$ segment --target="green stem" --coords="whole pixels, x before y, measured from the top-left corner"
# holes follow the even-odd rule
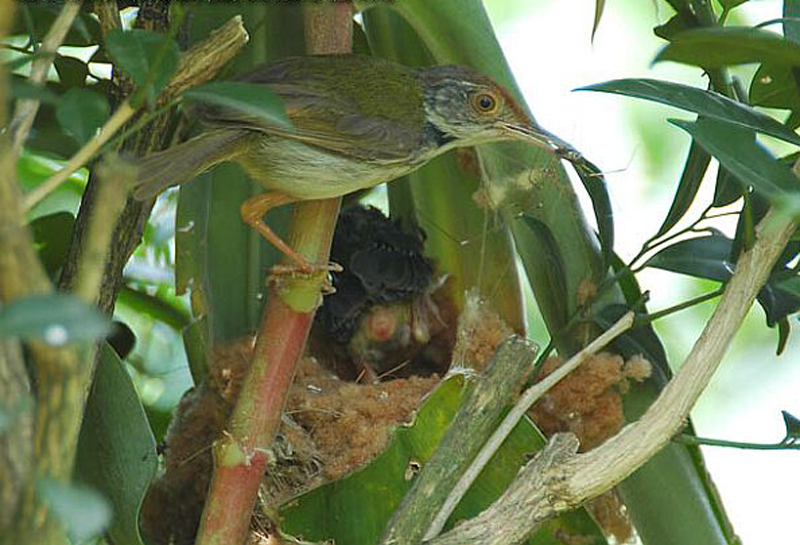
[[[651,323],[654,321],[685,309],[718,297],[724,292],[724,286],[712,292],[706,293],[683,302],[650,314],[647,316],[640,319],[637,319],[636,326],[639,326]]]
[[[682,434],[675,437],[673,441],[683,444],[692,445],[700,445],[713,446],[754,450],[800,450],[800,444],[784,442],[770,444],[743,442],[719,439],[705,438],[686,434]]]

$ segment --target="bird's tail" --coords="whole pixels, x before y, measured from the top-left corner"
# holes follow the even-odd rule
[[[216,164],[231,159],[239,152],[242,139],[248,137],[248,132],[226,129],[209,131],[171,148],[137,160],[138,173],[134,197],[139,200],[145,200],[155,196],[167,187],[189,181]]]

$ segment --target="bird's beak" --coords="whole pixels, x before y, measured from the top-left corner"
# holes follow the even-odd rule
[[[504,123],[500,125],[500,129],[512,139],[528,142],[552,152],[559,152],[567,150],[573,150],[572,146],[555,135],[533,124],[527,125]]]

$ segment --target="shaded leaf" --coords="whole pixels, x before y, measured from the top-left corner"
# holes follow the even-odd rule
[[[75,220],[74,216],[68,212],[58,212],[40,217],[32,221],[29,226],[31,230],[39,257],[48,275],[53,278],[63,264],[69,244],[70,244]]]
[[[137,545],[142,543],[138,529],[138,513],[144,495],[155,473],[157,464],[156,445],[146,416],[129,374],[122,362],[106,343],[101,346],[97,370],[88,399],[78,444],[76,477],[102,491],[114,506],[114,517],[109,533],[114,543]]]
[[[118,302],[128,307],[142,315],[161,322],[179,331],[189,324],[190,318],[188,311],[180,305],[180,301],[169,301],[159,296],[138,290],[126,284],[122,286],[119,295]]]
[[[695,122],[671,119],[670,123],[682,128],[691,134],[693,138],[719,161],[721,165],[727,169],[737,178],[749,184],[778,206],[784,206],[794,211],[800,211],[800,184],[789,167],[778,161],[762,146],[756,142],[754,133],[749,134],[738,130],[739,126],[717,120],[701,117]]]
[[[56,116],[63,129],[70,134],[81,144],[88,142],[98,131],[109,117],[109,105],[106,98],[94,92],[84,88],[72,88],[61,97],[56,109]]]
[[[737,6],[747,2],[748,0],[718,0],[721,5],[727,10],[729,10]]]
[[[613,213],[604,175],[594,164],[585,159],[573,166],[579,177],[591,200],[598,228],[604,264],[607,268],[611,260],[614,242],[614,232]]]
[[[665,23],[657,26],[653,30],[655,35],[669,41],[676,35],[689,29],[694,27],[694,25],[688,25],[686,22],[684,17],[680,14],[676,14]]]
[[[713,27],[715,28],[692,29],[673,36],[672,41],[660,51],[653,62],[669,60],[706,68],[719,68],[738,64],[762,62],[774,62],[779,64],[800,65],[800,44],[771,31],[749,27]]]
[[[679,184],[666,217],[655,236],[659,236],[669,231],[684,215],[688,211],[696,196],[703,178],[709,166],[711,157],[703,148],[693,141],[691,145]]]
[[[737,126],[745,127],[800,146],[800,136],[791,131],[772,118],[740,102],[733,100],[718,93],[668,81],[641,78],[613,80],[580,88],[578,90],[600,91],[646,99],[697,113],[702,116],[721,120]]]
[[[799,419],[787,411],[783,410],[781,412],[784,421],[786,432],[786,439],[800,439],[800,419]]]
[[[54,61],[54,65],[61,83],[65,88],[80,87],[85,85],[88,72],[88,67],[86,63],[74,57],[70,57],[61,55],[57,55]]]
[[[626,304],[630,307],[642,301],[643,295],[634,274],[629,270],[623,273],[626,269],[626,265],[618,255],[614,253],[610,264],[615,275],[621,275],[617,281],[625,299]]]
[[[780,356],[784,351],[788,341],[791,330],[791,328],[787,318],[784,317],[783,319],[779,320],[777,324],[779,337],[776,349],[776,356]]]
[[[168,82],[178,65],[179,59],[179,50],[177,44],[167,35],[137,29],[126,31],[119,29],[113,29],[106,35],[106,48],[115,65],[124,71],[132,78],[138,89],[148,101],[152,101],[159,92]]]
[[[103,533],[110,523],[112,516],[112,509],[107,500],[94,489],[76,484],[67,484],[51,479],[42,479],[37,482],[37,489],[43,500],[62,522],[66,528],[69,536],[73,543],[80,543],[99,536]]]
[[[734,264],[730,259],[732,240],[718,233],[712,235],[680,241],[663,249],[648,259],[645,265],[678,273],[723,282],[727,281],[733,273]]]
[[[58,95],[45,85],[34,85],[26,78],[15,76],[10,79],[10,85],[11,95],[16,99],[28,99],[37,100],[45,104],[57,104],[59,99]]]
[[[25,2],[19,4],[23,13],[21,17],[16,17],[10,35],[30,35],[37,41],[41,41],[47,33],[60,12],[62,5],[58,2]],[[83,12],[78,14],[63,40],[63,45],[76,46],[87,46],[99,43],[102,32],[99,21],[88,13]]]
[[[47,295],[33,295],[15,300],[0,309],[0,338],[17,337],[28,340],[32,339],[41,340],[55,346],[60,346],[70,342],[93,341],[106,336],[109,332],[111,327],[109,319],[96,308],[71,295],[65,294],[51,294]]]
[[[743,191],[746,186],[746,184],[739,180],[721,165],[718,170],[714,195],[712,203],[713,207],[723,207],[731,204],[742,197]]]
[[[800,42],[800,4],[794,0],[784,0],[783,5],[783,33],[785,37],[794,41]]]
[[[568,295],[566,283],[566,273],[563,258],[557,243],[552,233],[545,223],[531,216],[526,215],[521,218],[525,224],[535,236],[540,246],[545,249],[539,253],[548,257],[547,263],[539,266],[546,266],[549,273],[537,286],[537,297],[544,297],[552,301],[568,301]],[[567,315],[566,304],[554,309],[562,315],[557,323],[566,323]]]
[[[277,94],[270,91],[260,84],[240,82],[213,82],[189,90],[184,94],[186,98],[233,109],[262,119],[270,124],[292,129],[293,125],[286,112],[283,102]]]
[[[786,293],[794,296],[800,298],[800,279],[796,275],[776,282],[775,286]]]
[[[749,94],[750,100],[753,105],[765,107],[784,109],[795,111],[800,110],[800,88],[798,84],[800,72],[797,68],[786,65],[772,64],[762,64],[752,79]]]
[[[759,292],[756,299],[765,311],[767,325],[772,328],[777,325],[788,316],[797,312],[800,308],[800,297],[788,292],[776,288],[775,279],[771,278]],[[794,283],[798,283],[796,279]]]

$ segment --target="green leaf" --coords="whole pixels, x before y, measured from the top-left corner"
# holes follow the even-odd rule
[[[88,142],[98,131],[109,117],[109,106],[106,98],[94,92],[84,88],[72,88],[61,97],[56,109],[56,116],[63,129],[70,134],[81,144]]]
[[[52,214],[40,217],[31,222],[29,226],[32,232],[36,248],[43,266],[52,279],[63,264],[69,244],[70,244],[75,220],[73,215],[68,212],[57,212]]]
[[[577,89],[579,90],[599,91],[635,97],[657,102],[693,112],[710,118],[717,119],[763,133],[796,145],[800,145],[800,136],[791,131],[772,118],[741,103],[714,92],[668,81],[640,78],[642,79],[626,79],[614,80]]]
[[[290,129],[294,127],[286,112],[283,102],[278,95],[268,90],[262,85],[243,82],[213,82],[192,89],[184,94],[186,98],[237,110],[262,119],[268,123]]]
[[[785,38],[779,34],[762,29],[747,27],[717,27],[690,30],[675,35],[670,43],[661,50],[653,62],[669,60],[697,66],[708,69],[748,63],[765,62],[774,62],[779,64],[800,65],[800,43]]]
[[[725,10],[729,10],[737,6],[747,2],[748,0],[718,0]]]
[[[786,317],[779,320],[777,324],[779,336],[777,345],[776,350],[776,356],[779,356],[783,353],[788,342],[789,336],[791,331],[791,327]]]
[[[595,0],[595,9],[594,18],[591,36],[591,41],[593,42],[596,32],[599,26],[600,21],[602,17],[605,5],[605,0]]]
[[[772,64],[763,64],[753,76],[749,92],[749,97],[752,104],[756,106],[785,109],[796,111],[800,111],[800,88],[798,84],[800,72],[797,68],[786,65]]]
[[[177,68],[179,60],[179,50],[177,44],[167,35],[137,29],[126,31],[119,29],[112,29],[106,37],[106,48],[115,65],[127,73],[132,79],[141,93],[151,102],[169,81],[172,75]]]
[[[11,95],[16,99],[28,99],[37,100],[45,104],[57,104],[59,100],[58,95],[45,85],[34,85],[26,78],[15,76],[10,79],[10,85]]]
[[[739,180],[752,186],[777,206],[789,208],[793,212],[800,211],[800,183],[789,167],[774,158],[766,149],[756,142],[754,133],[740,130],[738,125],[707,118],[699,118],[697,122],[669,119],[671,123],[685,130]]]
[[[50,29],[61,11],[62,3],[58,2],[25,2],[19,3],[22,13],[20,17],[16,17],[9,35],[28,35],[40,42]],[[89,46],[99,43],[102,32],[99,22],[96,18],[86,12],[78,14],[63,40],[62,45],[75,46]]]
[[[191,317],[178,298],[170,301],[157,295],[138,290],[126,284],[122,286],[119,294],[118,303],[123,304],[142,315],[161,322],[179,331],[189,324]]]
[[[593,210],[597,222],[603,257],[603,261],[606,267],[610,263],[613,252],[614,234],[613,212],[604,176],[601,170],[587,160],[572,165],[578,175],[592,202]]]
[[[413,424],[396,429],[385,452],[365,467],[341,479],[315,489],[289,501],[280,510],[284,531],[311,541],[331,540],[348,545],[370,545],[377,543],[386,524],[412,484],[407,474],[409,463],[413,460],[423,464],[428,460],[447,429],[457,409],[464,390],[464,375],[454,375],[439,385],[419,410]],[[500,495],[532,453],[540,449],[544,443],[528,420],[522,420],[483,471],[457,508],[448,524],[474,516]],[[560,535],[580,535],[589,543],[607,543],[598,528],[584,510],[578,509],[546,522],[537,533],[524,543],[532,545],[563,545]]]
[[[78,444],[76,477],[102,491],[114,507],[114,518],[109,531],[113,543],[129,545],[142,545],[138,529],[138,514],[143,497],[155,473],[157,465],[156,445],[148,421],[129,374],[122,362],[111,348],[104,343],[100,350],[98,366],[88,399]]]
[[[646,266],[658,268],[682,274],[723,282],[727,281],[732,274],[734,265],[730,260],[730,254],[732,242],[729,238],[716,233],[709,236],[699,237],[681,241],[663,249],[646,261]]]
[[[713,207],[722,207],[731,204],[741,198],[746,188],[746,184],[734,176],[726,169],[720,166],[718,170],[715,186],[715,191],[712,203]]]
[[[61,55],[57,55],[54,61],[54,66],[58,74],[61,83],[65,88],[78,87],[85,86],[88,73],[88,67],[86,63],[74,57],[70,57]]]
[[[107,499],[93,489],[88,487],[75,484],[67,484],[51,479],[42,479],[37,482],[37,489],[43,500],[62,522],[66,528],[69,536],[73,543],[80,543],[100,536],[108,526],[112,517],[112,510]]]
[[[783,32],[785,37],[800,43],[800,4],[795,0],[784,0],[783,7]]]
[[[656,235],[659,236],[667,232],[676,225],[688,210],[693,202],[710,163],[711,155],[696,143],[692,141],[680,181],[668,213]]]
[[[28,340],[42,340],[54,346],[61,346],[70,342],[93,341],[106,336],[110,330],[110,320],[96,308],[71,295],[65,294],[51,294],[49,295],[33,295],[15,300],[0,309],[0,338],[19,337]]]
[[[784,421],[786,432],[786,439],[791,439],[795,440],[800,439],[800,419],[799,419],[787,411],[782,410],[781,413]]]

